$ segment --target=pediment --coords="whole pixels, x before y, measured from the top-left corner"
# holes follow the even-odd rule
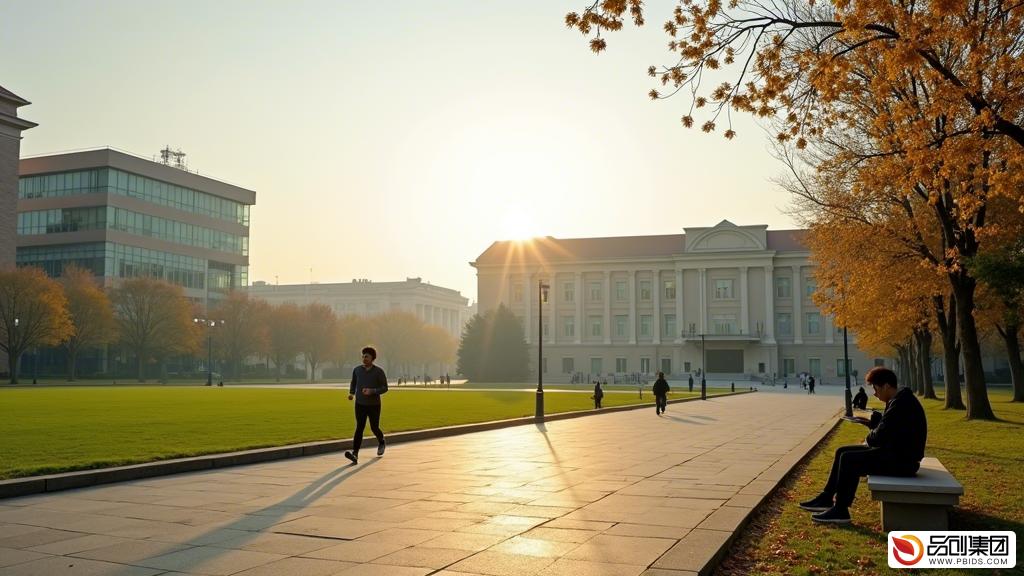
[[[686,228],[685,252],[761,251],[766,249],[767,241],[766,233],[767,225],[745,226],[738,226],[724,219],[717,226],[702,228]]]

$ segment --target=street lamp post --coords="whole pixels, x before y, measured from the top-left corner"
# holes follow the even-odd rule
[[[543,331],[542,308],[548,290],[550,286],[543,283],[543,281],[539,281],[538,288],[538,385],[536,393],[535,420],[542,421],[544,417],[543,374]]]
[[[706,401],[706,366],[705,343],[705,336],[702,332],[701,336],[702,354],[701,381],[701,399]]]
[[[15,358],[13,374],[11,374],[13,384],[14,383],[18,383],[18,378],[20,371],[21,361],[20,354],[19,357]],[[15,332],[14,339],[20,347],[20,339],[17,334],[19,330],[20,318],[14,318],[14,322]]]
[[[207,368],[208,376],[206,386],[212,386],[212,330],[217,324],[218,326],[218,321],[204,318],[194,318],[194,323],[198,324],[202,324],[206,327],[208,336],[208,362]],[[219,324],[223,324],[224,320],[220,320]]]
[[[844,356],[845,392],[845,415],[848,417],[853,417],[850,372],[850,365],[848,353],[848,346],[847,329],[844,325],[843,332]]]

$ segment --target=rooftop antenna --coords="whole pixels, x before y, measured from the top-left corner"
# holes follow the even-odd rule
[[[165,165],[170,166],[187,171],[187,165],[185,161],[186,154],[179,149],[173,151],[168,145],[160,151],[161,163]]]

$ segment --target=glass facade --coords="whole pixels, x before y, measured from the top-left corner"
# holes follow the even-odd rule
[[[38,266],[51,276],[59,276],[67,265],[76,264],[90,270],[97,276],[128,278],[146,276],[158,278],[186,288],[203,289],[209,285],[210,292],[223,292],[247,284],[247,267],[222,264],[197,258],[109,242],[50,246],[20,247],[17,252],[17,265],[22,266]]]
[[[95,193],[106,193],[132,197],[196,214],[208,216],[249,226],[249,205],[184,187],[152,179],[111,168],[96,168],[87,170],[21,177],[19,181],[19,199],[68,196]]]
[[[109,228],[143,236],[152,237],[171,242],[248,256],[248,237],[122,209],[108,206],[99,207],[55,209],[18,213],[17,234],[22,235],[35,235]]]

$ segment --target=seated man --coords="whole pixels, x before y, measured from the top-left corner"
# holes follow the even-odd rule
[[[866,374],[865,380],[874,389],[874,396],[887,404],[883,413],[874,413],[870,420],[859,417],[853,419],[871,428],[864,445],[843,446],[837,449],[828,480],[821,494],[811,500],[800,504],[801,508],[818,513],[811,516],[815,522],[830,523],[850,523],[849,509],[861,476],[872,474],[900,476],[915,476],[924,455],[927,427],[924,410],[910,388],[897,388],[897,378],[894,372],[884,367],[875,367]]]
[[[853,399],[852,404],[855,409],[865,410],[867,406],[868,397],[865,392],[864,387],[860,387],[858,392]]]

